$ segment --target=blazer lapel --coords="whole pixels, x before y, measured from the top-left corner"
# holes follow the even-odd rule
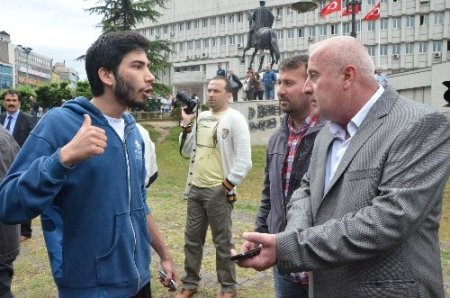
[[[317,163],[315,168],[313,169],[315,172],[314,178],[310,177],[310,179],[315,179],[315,181],[309,185],[311,185],[311,194],[312,198],[311,201],[311,205],[313,217],[315,217],[317,210],[324,195],[327,161],[328,151],[334,139],[333,135],[330,133],[328,124],[327,126],[326,124],[322,130],[323,136],[320,141],[321,142],[316,142],[315,146],[319,146],[317,153]]]
[[[377,129],[382,125],[384,116],[388,114],[392,106],[399,96],[391,87],[387,87],[385,91],[371,109],[352,139],[331,181],[327,191],[322,198],[323,201],[336,182],[340,179],[355,156],[361,148]]]

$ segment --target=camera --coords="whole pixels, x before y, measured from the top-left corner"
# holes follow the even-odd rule
[[[184,111],[188,114],[193,114],[195,111],[195,109],[198,104],[198,99],[194,98],[193,98],[182,92],[177,92],[175,102],[174,100],[174,105],[178,105],[179,102],[181,102],[181,105],[187,106],[184,109]]]

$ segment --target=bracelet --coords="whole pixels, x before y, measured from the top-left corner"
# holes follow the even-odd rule
[[[234,186],[229,180],[225,178],[223,182],[222,183],[223,187],[228,191],[231,191],[234,187]]]

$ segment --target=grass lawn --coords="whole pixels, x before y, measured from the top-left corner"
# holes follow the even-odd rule
[[[159,174],[159,179],[153,184],[148,193],[148,198],[152,211],[181,274],[183,270],[183,237],[186,207],[183,194],[188,165],[188,160],[183,158],[179,154],[178,139],[178,128],[174,128],[165,141],[156,145]],[[14,264],[16,272],[13,282],[13,292],[18,298],[27,297],[57,297],[50,271],[44,243],[40,227],[39,218],[33,221],[34,234],[33,238],[23,243],[20,255]],[[238,248],[243,241],[240,236],[243,231],[252,230],[254,220],[258,207],[263,175],[265,147],[252,147],[252,154],[253,168],[243,183],[238,189],[238,197],[233,214],[234,239]],[[239,285],[239,297],[274,297],[271,274],[270,270],[266,272],[259,273],[249,269],[237,268],[237,274]],[[205,255],[202,266],[202,280],[197,297],[214,297],[218,288],[215,273],[215,254],[210,234],[209,232],[204,251]],[[441,252],[444,275],[450,276],[450,184],[448,182],[444,197],[440,235],[443,242]],[[170,294],[157,282],[152,282],[153,297],[174,297],[174,294]],[[159,262],[158,258],[155,254],[152,264],[154,280],[155,281]],[[157,140],[158,132],[148,125],[143,125],[148,129],[153,140]]]

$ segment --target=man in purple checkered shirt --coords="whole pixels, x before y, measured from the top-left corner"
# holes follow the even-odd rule
[[[315,138],[325,122],[313,114],[309,96],[302,93],[303,86],[307,78],[307,68],[308,56],[302,55],[288,58],[279,64],[278,95],[281,112],[285,113],[282,117],[278,128],[269,139],[266,157],[265,176],[259,213],[256,219],[256,231],[273,234],[283,231],[286,225],[286,207],[292,194],[300,185],[300,181],[307,170]],[[276,266],[273,267],[275,293],[277,298],[299,297],[304,298],[308,297],[308,272],[302,272],[287,274],[279,273]]]

